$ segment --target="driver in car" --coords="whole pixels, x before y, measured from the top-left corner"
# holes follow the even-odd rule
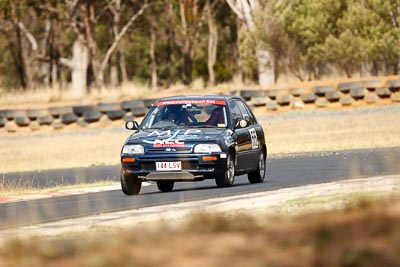
[[[168,120],[175,123],[177,125],[190,125],[190,122],[187,115],[187,111],[182,109],[178,107],[171,107],[167,112],[167,120]]]

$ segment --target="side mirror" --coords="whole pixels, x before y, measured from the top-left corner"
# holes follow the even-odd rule
[[[247,120],[242,119],[240,120],[235,120],[234,126],[235,124],[235,129],[240,128],[244,128],[248,126],[248,124],[249,124]]]
[[[127,121],[125,127],[126,125],[126,129],[131,130],[137,130],[139,128],[139,124],[135,121]]]

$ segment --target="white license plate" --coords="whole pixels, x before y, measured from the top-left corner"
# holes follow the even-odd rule
[[[177,161],[175,162],[156,162],[156,170],[159,171],[166,171],[181,170],[182,168],[182,166],[181,161]]]

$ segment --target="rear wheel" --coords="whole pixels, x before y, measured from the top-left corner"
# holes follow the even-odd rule
[[[235,174],[235,168],[234,159],[232,153],[229,152],[227,156],[227,161],[226,170],[224,173],[220,174],[217,175],[215,180],[218,187],[229,187],[233,185],[234,184]]]
[[[264,181],[266,173],[266,156],[265,156],[263,151],[261,151],[257,169],[253,172],[248,173],[248,179],[250,183],[260,183]]]
[[[174,181],[157,181],[157,186],[160,191],[165,192],[171,192],[173,189],[174,185]]]
[[[129,195],[138,195],[141,189],[142,182],[138,177],[137,175],[131,175],[123,174],[123,172],[121,172],[121,187],[124,194]]]

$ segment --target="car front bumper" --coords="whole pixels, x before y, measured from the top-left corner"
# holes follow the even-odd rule
[[[161,180],[184,181],[190,181],[203,180],[209,178],[213,178],[218,174],[226,171],[226,153],[214,153],[212,154],[171,154],[155,155],[151,154],[135,155],[121,155],[121,165],[123,174],[130,174],[137,175],[141,180],[156,181]],[[182,166],[181,170],[167,171],[156,171],[156,162],[175,162],[180,161]],[[124,158],[134,158],[134,162],[123,162]],[[216,160],[204,160],[204,157],[211,157],[215,156]]]

